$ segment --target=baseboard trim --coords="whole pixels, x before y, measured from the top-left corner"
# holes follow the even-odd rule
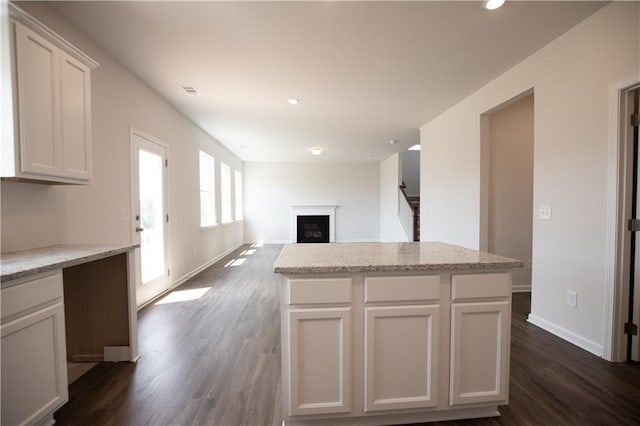
[[[207,268],[219,261],[223,258],[241,247],[248,243],[240,242],[229,249],[220,254],[184,275],[173,283],[169,289],[172,290],[179,286],[183,284],[188,280],[202,271]]]
[[[512,292],[515,293],[527,292],[531,292],[532,288],[531,285],[513,285],[512,288]]]
[[[541,328],[597,356],[602,357],[603,355],[603,347],[602,345],[585,338],[565,328],[551,322],[534,314],[529,314],[527,321],[532,324]]]

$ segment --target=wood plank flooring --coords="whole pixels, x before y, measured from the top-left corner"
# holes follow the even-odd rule
[[[58,425],[280,425],[280,341],[278,291],[279,276],[272,273],[272,268],[281,248],[280,244],[255,248],[253,255],[244,247],[201,273],[177,290],[184,290],[211,287],[199,300],[148,306],[139,312],[139,349],[142,357],[138,363],[99,364],[70,386],[70,401],[54,415]],[[528,293],[514,294],[512,336],[510,405],[499,408],[503,416],[496,418],[437,423],[442,425],[640,425],[640,366],[634,363],[612,364],[592,355],[526,322],[530,301]],[[245,260],[226,267],[234,259]]]

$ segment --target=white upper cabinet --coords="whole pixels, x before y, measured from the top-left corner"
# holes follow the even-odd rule
[[[7,158],[13,158],[15,162],[5,161],[2,167],[2,177],[8,179],[47,183],[87,184],[91,182],[91,107],[90,70],[98,64],[46,27],[16,7],[10,4],[12,23],[12,71],[14,106],[14,140],[2,141],[2,154]]]

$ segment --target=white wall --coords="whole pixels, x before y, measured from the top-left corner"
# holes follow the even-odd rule
[[[405,192],[406,192],[408,196],[420,196],[420,151],[411,150],[413,151],[406,150],[401,153],[402,168],[402,179],[406,186]]]
[[[639,3],[615,2],[608,5],[531,56],[421,128],[422,162],[421,198],[424,205],[421,230],[424,239],[441,240],[474,248],[479,247],[480,153],[480,115],[494,107],[533,87],[535,92],[534,159],[534,209],[541,205],[552,206],[552,221],[533,220],[533,288],[531,320],[551,331],[597,354],[602,354],[604,334],[606,219],[608,107],[609,85],[639,74]],[[566,290],[578,292],[577,310],[566,305]]]
[[[378,241],[379,181],[379,163],[261,163],[247,162],[245,166],[245,235],[247,241],[284,242],[291,242],[291,205],[337,205],[336,216],[336,242],[361,241]]]
[[[489,143],[487,161],[481,167],[488,167],[488,193],[487,248],[490,252],[523,260],[526,265],[513,271],[512,281],[514,288],[531,290],[531,268],[527,265],[532,257],[533,187],[533,155],[534,95],[528,95],[490,114],[485,122],[488,127],[488,140],[480,143]]]
[[[399,217],[399,206],[400,196],[399,192],[400,178],[400,154],[395,154],[380,163],[380,207],[380,241],[387,242],[410,241],[404,229]]]
[[[206,230],[199,229],[199,198],[198,151],[202,149],[236,169],[242,170],[243,163],[205,133],[153,91],[143,82],[129,72],[104,50],[53,11],[47,4],[20,3],[21,7],[99,62],[101,66],[92,71],[93,184],[86,186],[52,186],[2,182],[2,250],[7,251],[59,243],[129,243],[132,239],[132,222],[119,220],[119,208],[131,208],[130,129],[133,126],[169,144],[169,200],[172,278],[174,282],[224,252],[243,242],[243,224],[239,222]],[[219,164],[215,164],[219,174]]]

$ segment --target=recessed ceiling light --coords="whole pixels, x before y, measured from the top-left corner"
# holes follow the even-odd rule
[[[420,144],[416,144],[408,148],[408,150],[416,151],[420,151],[421,150],[421,146]]]
[[[323,152],[323,148],[321,147],[311,147],[313,148],[309,148],[309,150],[313,155],[317,156],[322,154]]]
[[[502,6],[505,2],[505,0],[485,0],[483,3],[484,7],[489,10],[493,10],[498,8]]]
[[[300,102],[299,99],[295,98],[290,98],[286,101],[291,105],[295,105],[299,103]]]

